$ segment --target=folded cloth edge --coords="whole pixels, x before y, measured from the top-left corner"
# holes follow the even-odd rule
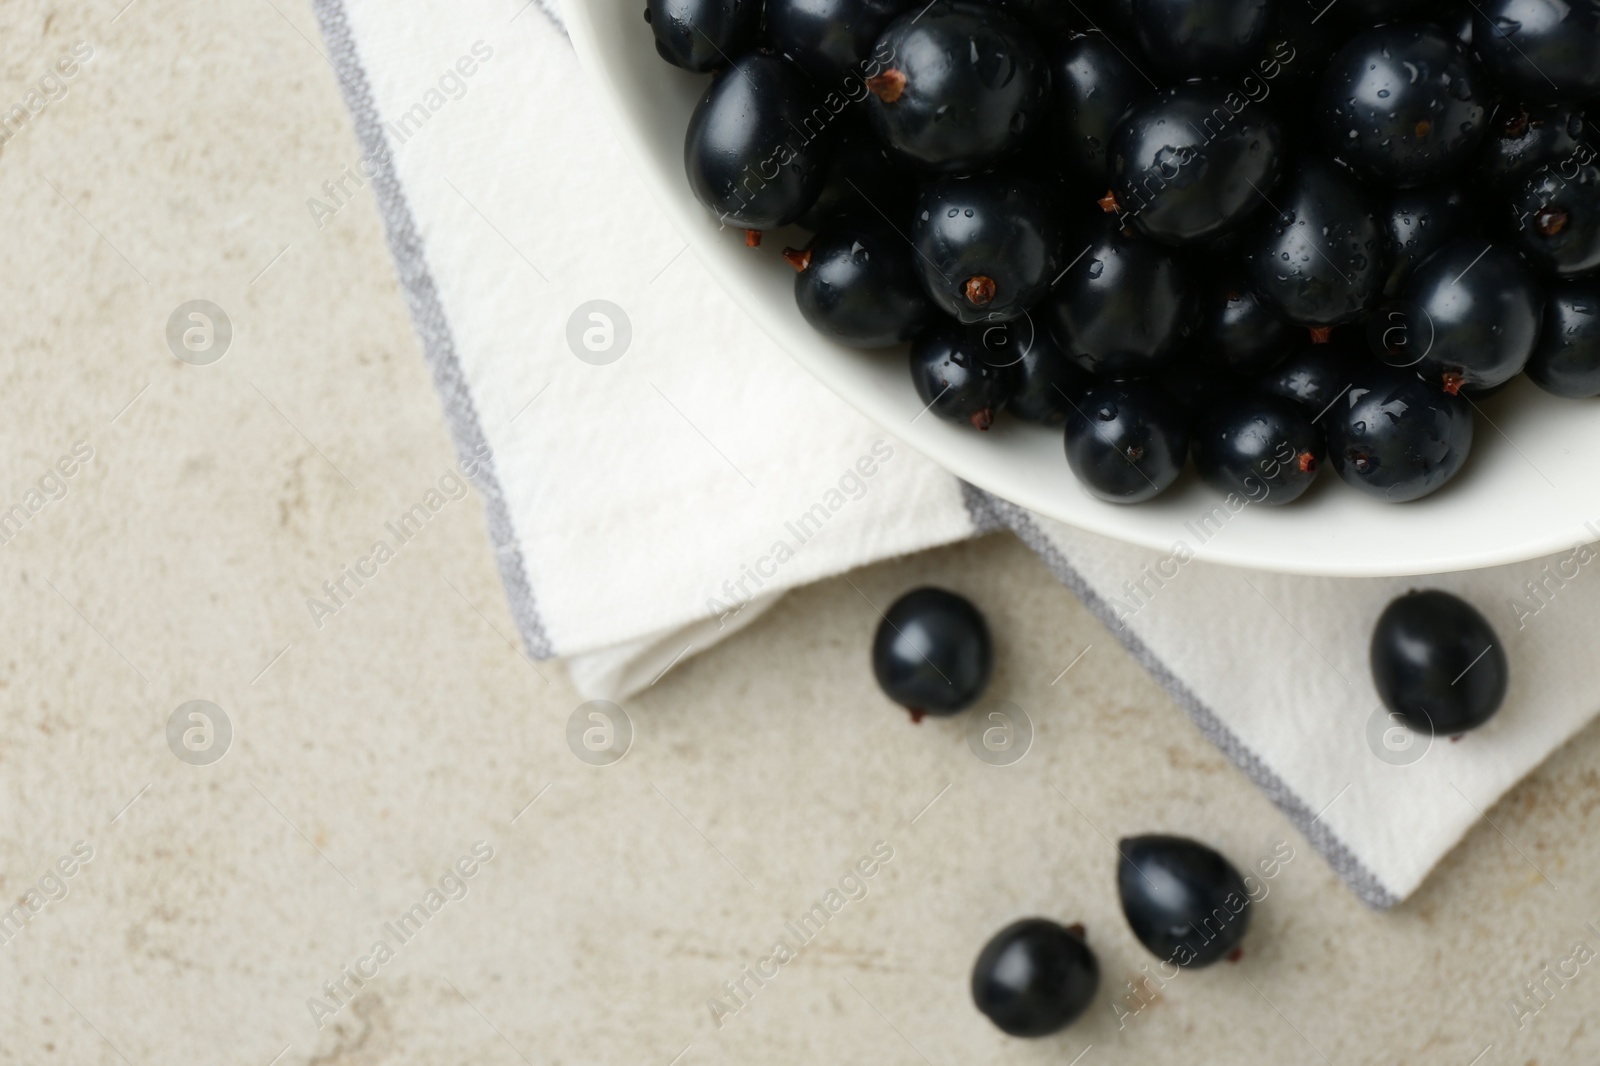
[[[531,657],[549,659],[553,651],[541,619],[503,491],[410,206],[396,172],[381,119],[352,36],[343,0],[313,0],[313,6],[361,146],[373,165],[371,182],[402,292],[412,316],[459,458],[476,460],[482,474],[475,480],[483,495],[490,538],[513,618]],[[963,497],[977,534],[1005,527],[1017,535],[1171,695],[1201,732],[1276,805],[1358,897],[1373,908],[1386,909],[1400,902],[1276,773],[1272,770],[1165,666],[1135,634],[1114,624],[1114,612],[1059,551],[1026,510],[962,482]],[[560,26],[560,19],[547,0],[529,0],[540,5]]]

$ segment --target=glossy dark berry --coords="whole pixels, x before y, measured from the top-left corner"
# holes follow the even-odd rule
[[[1558,168],[1541,168],[1521,186],[1512,199],[1517,243],[1531,261],[1545,273],[1558,277],[1577,277],[1600,271],[1600,165],[1593,162],[1578,165],[1569,160],[1569,165]]]
[[[703,72],[725,67],[754,44],[760,26],[762,7],[761,0],[647,0],[645,17],[651,28],[658,54],[670,64],[692,71]]]
[[[1211,286],[1203,308],[1194,346],[1196,358],[1209,367],[1228,373],[1246,376],[1259,376],[1287,357],[1304,337],[1304,331],[1289,324],[1263,302],[1248,286],[1243,278],[1230,274]]]
[[[1050,427],[1063,427],[1083,393],[1093,384],[1093,378],[1068,358],[1050,331],[1034,318],[1027,315],[1004,323],[977,324],[971,327],[991,362],[1011,366],[1012,391],[1005,409],[1013,416],[1025,421]]]
[[[1342,343],[1304,344],[1258,380],[1255,386],[1263,393],[1289,400],[1297,404],[1320,425],[1320,416],[1351,386],[1359,369],[1367,363]]]
[[[1312,326],[1334,326],[1358,318],[1376,305],[1385,275],[1385,240],[1374,206],[1365,193],[1326,163],[1311,161],[1302,165],[1273,199],[1281,214],[1270,213],[1250,242],[1246,254],[1247,269],[1259,295],[1289,320]]]
[[[1407,502],[1437,491],[1459,471],[1470,451],[1473,435],[1473,410],[1466,399],[1449,394],[1410,371],[1375,363],[1360,367],[1353,375],[1353,383],[1319,420],[1325,432],[1330,464],[1347,483],[1385,502]]]
[[[690,118],[685,145],[685,163],[690,185],[697,197],[727,225],[759,230],[786,224],[798,218],[814,201],[822,185],[828,154],[830,129],[825,118],[813,118],[818,106],[806,78],[790,61],[778,56],[751,52],[717,74]],[[831,118],[825,107],[821,115]]]
[[[1326,456],[1321,431],[1298,405],[1279,397],[1239,395],[1214,406],[1199,420],[1194,434],[1195,466],[1204,480],[1219,492],[1236,495],[1257,504],[1282,505],[1296,500],[1311,486]]]
[[[1238,948],[1251,924],[1251,895],[1239,871],[1217,851],[1191,839],[1167,835],[1147,835],[1123,839],[1119,844],[1118,889],[1124,914],[1135,937],[1156,957],[1185,968],[1202,968],[1228,957]]]
[[[1420,357],[1414,367],[1426,378],[1453,394],[1465,385],[1483,389],[1503,383],[1522,370],[1537,343],[1543,312],[1544,293],[1522,261],[1509,249],[1478,238],[1460,238],[1447,244],[1418,266],[1405,290],[1403,305],[1412,317],[1411,329],[1423,343],[1413,351]]]
[[[1411,186],[1443,179],[1473,156],[1486,133],[1482,91],[1465,48],[1455,37],[1427,23],[1397,23],[1370,29],[1351,39],[1334,55],[1323,75],[1319,116],[1327,147],[1366,177],[1391,186]]]
[[[872,651],[873,674],[888,698],[912,711],[915,716],[955,714],[974,703],[987,687],[993,667],[993,650],[990,634],[982,615],[968,599],[943,589],[924,587],[905,594],[890,606],[876,630]]]
[[[968,0],[937,0],[930,6],[905,13],[891,23],[876,45],[875,54],[887,57],[885,69],[868,81],[872,93],[866,101],[870,117],[882,140],[906,158],[931,170],[966,173],[982,168],[1016,147],[1043,115],[1049,103],[1050,69],[1035,35],[996,9]]]
[[[1220,85],[1191,84],[1169,89],[1133,107],[1113,136],[1108,166],[1121,220],[1147,236],[1167,244],[1191,246],[1209,242],[1267,204],[1282,171],[1284,135],[1271,111]]]
[[[1258,54],[1271,29],[1271,4],[1266,0],[1133,0],[1133,15],[1140,47],[1160,72],[1175,79],[1217,76],[1235,72]]]
[[[1398,297],[1416,266],[1454,238],[1472,235],[1479,229],[1483,220],[1481,210],[1458,185],[1447,183],[1398,190],[1390,196],[1382,217],[1389,240],[1389,262],[1383,292],[1386,297]]]
[[[909,6],[907,0],[764,0],[766,39],[782,54],[793,60],[812,80],[820,97],[832,92],[859,101],[866,95],[865,80],[881,72],[881,64],[873,62],[873,48],[890,21]]]
[[[1088,371],[1104,377],[1138,376],[1154,373],[1171,360],[1196,327],[1200,307],[1199,284],[1188,263],[1156,244],[1124,235],[1113,219],[1107,218],[1066,241],[1063,256],[1069,264],[1053,288],[1046,313],[1053,317],[1051,324],[1068,355]]]
[[[993,361],[982,345],[980,333],[944,319],[925,327],[913,340],[910,353],[911,377],[918,395],[933,414],[946,420],[970,425],[981,430],[990,429],[996,415],[1007,403],[1013,390],[1014,374],[1009,355],[1000,361]]]
[[[1109,186],[1107,162],[1112,136],[1128,111],[1155,88],[1125,55],[1122,47],[1101,31],[1070,34],[1058,44],[1052,60],[1054,101],[1052,139],[1071,172],[1097,191]]]
[[[1540,340],[1525,369],[1527,376],[1546,391],[1559,396],[1577,398],[1600,396],[1600,279],[1587,279],[1556,284],[1548,292]]]
[[[1134,381],[1098,384],[1086,391],[1068,420],[1065,433],[1065,449],[1070,469],[1092,495],[1113,503],[1137,503],[1153,498],[1177,480],[1188,454],[1188,432],[1180,407],[1159,387]]]
[[[1592,134],[1582,111],[1570,104],[1541,105],[1506,102],[1495,108],[1489,119],[1489,132],[1479,160],[1479,175],[1497,189],[1514,190],[1543,166],[1557,166],[1576,155]]]
[[[783,254],[796,270],[795,299],[804,317],[818,331],[848,345],[866,348],[883,347],[907,341],[935,314],[924,292],[911,260],[915,254],[905,238],[877,216],[847,215],[824,225],[804,250],[790,249]]]
[[[1042,1037],[1061,1030],[1085,1012],[1099,987],[1099,969],[1096,957],[1086,943],[1081,925],[1067,928],[1041,917],[1017,921],[998,932],[981,950],[972,972],[971,987],[975,1004],[1001,1031],[1016,1037]]]
[[[1000,175],[937,179],[924,187],[918,197],[910,236],[918,254],[914,258],[926,290],[942,310],[965,323],[1002,321],[1016,317],[1043,298],[1064,265],[1062,227],[1046,187],[1031,180]]]
[[[1473,37],[1475,49],[1498,84],[1519,97],[1536,101],[1580,100],[1600,96],[1600,9],[1593,4],[1568,0],[1480,0],[1473,5],[1478,15]]]
[[[1370,662],[1373,679],[1383,703],[1412,729],[1424,733],[1454,736],[1482,725],[1500,709],[1508,687],[1509,669],[1504,647],[1489,623],[1475,607],[1458,597],[1440,590],[1411,591],[1389,603],[1377,620],[1371,640]]]

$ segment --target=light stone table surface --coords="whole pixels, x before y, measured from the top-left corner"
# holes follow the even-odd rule
[[[1388,915],[1367,911],[1027,550],[1003,536],[867,569],[851,579],[876,602],[931,580],[967,592],[988,612],[1000,647],[996,684],[1038,724],[1033,750],[1009,768],[974,759],[959,721],[909,723],[876,695],[865,656],[877,615],[843,579],[795,593],[754,626],[629,701],[634,749],[612,767],[579,762],[563,739],[578,698],[558,664],[530,664],[516,648],[476,496],[452,502],[318,630],[304,602],[452,467],[453,455],[367,191],[318,231],[304,202],[359,154],[310,10],[301,0],[15,0],[0,6],[0,107],[40,105],[0,149],[6,320],[0,411],[0,506],[38,504],[0,548],[0,892],[27,915],[0,942],[0,1062],[81,1064],[952,1063],[1591,1063],[1600,1057],[1600,965],[1583,965],[1600,923],[1600,729],[1589,729],[1499,804],[1413,899]],[[1110,840],[1151,829],[1202,836],[1246,864],[1286,841],[1296,855],[1269,884],[1242,961],[1132,993],[1148,962],[1118,913]],[[1034,913],[1084,923],[1105,969],[1101,996],[1087,1018],[1056,1039],[1005,1040],[969,1006],[968,967],[989,932]],[[893,855],[763,987],[743,975],[873,847]],[[194,366],[168,351],[168,318],[195,298],[223,307],[234,333],[222,359]],[[232,735],[219,762],[197,765],[219,740],[180,715],[175,756],[167,721],[191,699],[221,707]],[[716,1024],[706,1003],[741,978],[752,995]]]

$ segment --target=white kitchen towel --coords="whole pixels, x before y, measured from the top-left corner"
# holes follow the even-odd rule
[[[828,394],[734,308],[660,216],[585,92],[578,64],[544,0],[313,0],[331,60],[354,119],[361,157],[308,199],[310,226],[338,226],[341,208],[370,187],[459,452],[478,461],[495,552],[515,620],[531,657],[561,657],[586,696],[622,698],[751,621],[788,589],[875,561],[1007,526],[1023,539],[1175,696],[1205,736],[1266,792],[1368,904],[1387,908],[1405,897],[1501,794],[1592,718],[1600,702],[1587,683],[1594,634],[1600,627],[1600,579],[1587,576],[1589,548],[1526,564],[1427,579],[1465,595],[1490,613],[1516,666],[1506,712],[1459,744],[1410,737],[1383,714],[1365,666],[1365,638],[1380,607],[1414,580],[1296,578],[1197,563],[1180,543],[1170,554],[1132,547],[1042,519],[957,481]]]

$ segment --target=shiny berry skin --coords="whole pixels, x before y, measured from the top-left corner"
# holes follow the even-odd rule
[[[865,91],[863,80],[879,72],[871,60],[875,44],[890,21],[908,7],[908,0],[765,0],[764,11],[766,39],[782,54],[793,60],[811,79],[820,97],[832,92],[860,100]]]
[[[1475,49],[1495,81],[1508,91],[1529,100],[1545,102],[1600,97],[1600,9],[1591,4],[1566,0],[1480,0],[1473,5],[1478,13],[1473,38]]]
[[[1516,242],[1533,263],[1545,273],[1557,277],[1579,277],[1600,271],[1600,164],[1591,162],[1559,169],[1543,167],[1524,183],[1512,198]]]
[[[1453,36],[1427,23],[1400,23],[1370,29],[1349,40],[1334,56],[1324,72],[1319,104],[1319,119],[1327,147],[1369,180],[1401,188],[1441,180],[1474,156],[1486,133],[1483,92],[1464,46]]]
[[[1496,189],[1516,189],[1542,166],[1559,164],[1575,155],[1592,134],[1582,110],[1568,104],[1551,105],[1504,103],[1492,112],[1489,122],[1489,134],[1480,156],[1478,174]]]
[[[1085,942],[1081,925],[1069,929],[1042,917],[1019,920],[998,932],[981,950],[972,972],[971,987],[975,1004],[1001,1031],[1016,1037],[1042,1037],[1061,1030],[1083,1014],[1093,1000],[1100,980],[1097,958]]]
[[[903,164],[880,142],[863,114],[839,116],[833,145],[824,173],[822,185],[813,203],[795,222],[815,232],[829,219],[849,211],[884,217],[903,232],[909,231],[916,189]]]
[[[1330,464],[1348,484],[1381,500],[1398,503],[1418,499],[1438,490],[1460,470],[1470,450],[1473,436],[1473,411],[1467,399],[1451,395],[1412,372],[1378,364],[1362,366],[1353,375],[1353,384],[1318,421],[1324,428]]]
[[[1291,326],[1249,289],[1242,278],[1229,276],[1213,287],[1207,299],[1195,338],[1195,357],[1207,366],[1222,372],[1246,376],[1259,376],[1287,357],[1304,335],[1303,330]]]
[[[1202,478],[1221,493],[1236,495],[1253,503],[1283,505],[1298,499],[1311,485],[1326,456],[1321,431],[1298,405],[1276,396],[1238,395],[1215,406],[1199,418],[1194,435],[1195,463]]]
[[[1086,489],[1097,498],[1115,503],[1138,503],[1153,498],[1176,481],[1188,456],[1188,430],[1180,408],[1162,389],[1137,381],[1099,384],[1086,390],[1066,425],[1065,448],[1069,466]]]
[[[795,300],[806,320],[820,332],[850,346],[866,348],[884,347],[907,341],[933,317],[934,310],[923,291],[911,259],[914,253],[901,235],[879,217],[860,214],[841,217],[824,225],[804,250],[789,249],[783,254],[796,269]]]
[[[1216,850],[1189,838],[1154,834],[1122,839],[1119,843],[1118,889],[1124,914],[1135,937],[1156,957],[1184,968],[1203,968],[1228,957],[1238,948],[1251,924],[1251,894],[1238,870]]]
[[[927,292],[942,310],[964,323],[1004,321],[1018,316],[1043,298],[1062,267],[1063,231],[1051,196],[1042,184],[1026,179],[993,174],[962,178],[937,179],[924,187],[918,195],[910,236],[917,253],[914,260]]]
[[[695,72],[706,72],[724,67],[754,44],[760,27],[762,0],[647,0],[645,19],[650,24],[658,54],[670,64]]]
[[[1600,395],[1600,278],[1556,284],[1548,291],[1540,340],[1525,369],[1527,376],[1542,389],[1555,395],[1572,398],[1585,398]]]
[[[1447,183],[1399,190],[1390,196],[1382,217],[1389,241],[1389,263],[1383,291],[1386,297],[1398,297],[1415,267],[1453,238],[1475,234],[1481,222],[1481,211],[1458,185]]]
[[[729,226],[761,230],[793,222],[811,205],[821,188],[829,152],[828,130],[809,134],[803,124],[817,106],[805,76],[789,60],[773,55],[750,52],[716,75],[690,118],[685,145],[685,166],[695,196]],[[764,170],[775,172],[769,179]]]
[[[1113,135],[1108,165],[1121,219],[1146,236],[1166,244],[1188,246],[1203,244],[1236,226],[1268,201],[1283,169],[1284,133],[1269,109],[1245,103],[1236,115],[1226,101],[1244,99],[1224,86],[1192,84],[1169,89],[1133,107]]]
[[[914,715],[944,716],[956,713],[973,704],[986,689],[993,669],[993,646],[983,615],[964,597],[939,588],[925,587],[907,593],[890,605],[876,631],[872,649],[872,667],[878,684],[890,699],[912,711]]]
[[[1544,291],[1517,255],[1508,248],[1477,238],[1460,238],[1445,245],[1417,268],[1406,288],[1402,306],[1410,318],[1408,325],[1422,345],[1415,368],[1424,378],[1453,393],[1468,385],[1480,389],[1500,385],[1522,370],[1537,343],[1543,313]]]
[[[1454,736],[1482,725],[1500,709],[1507,691],[1510,670],[1504,648],[1491,625],[1475,607],[1458,597],[1440,590],[1411,591],[1389,603],[1375,623],[1370,648],[1370,665],[1375,686],[1385,706],[1416,732]]]
[[[1064,426],[1083,393],[1093,384],[1093,378],[1069,359],[1051,333],[1029,315],[1003,323],[979,324],[971,327],[992,363],[1011,366],[1012,392],[1006,405],[1008,414],[1024,421],[1053,428]]]
[[[1244,259],[1257,292],[1280,313],[1292,321],[1311,326],[1333,326],[1358,319],[1376,304],[1384,279],[1386,259],[1385,239],[1374,206],[1365,192],[1324,162],[1313,161],[1303,164],[1272,201],[1282,213],[1267,218],[1248,243]]]
[[[1352,383],[1358,370],[1368,361],[1350,351],[1345,344],[1337,343],[1308,344],[1301,347],[1255,382],[1257,389],[1267,395],[1281,397],[1297,404],[1320,425],[1319,417]]]
[[[1144,53],[1161,72],[1174,79],[1207,77],[1228,74],[1242,67],[1260,51],[1271,29],[1271,6],[1267,0],[1132,0],[1137,39]]]
[[[1068,355],[1085,369],[1104,378],[1153,374],[1169,362],[1195,329],[1199,317],[1200,287],[1188,263],[1152,242],[1126,236],[1109,217],[1068,239],[1063,253],[1068,265],[1053,288],[1045,313]]]
[[[912,162],[937,172],[964,173],[982,169],[1016,147],[1045,114],[1050,98],[1050,69],[1035,35],[1009,17],[972,0],[936,0],[930,7],[906,12],[892,22],[877,43],[873,54],[888,57],[889,66],[867,82],[872,91],[866,100],[869,116],[883,141]]]
[[[933,414],[946,420],[970,425],[978,430],[989,430],[996,415],[1006,405],[1014,389],[1014,374],[1011,356],[993,360],[983,347],[979,333],[944,319],[925,327],[914,339],[910,351],[910,371],[917,394]]]
[[[1054,104],[1053,126],[1048,133],[1071,172],[1097,191],[1108,187],[1107,155],[1113,135],[1127,112],[1154,89],[1114,41],[1100,31],[1068,34],[1058,45],[1052,59]]]

